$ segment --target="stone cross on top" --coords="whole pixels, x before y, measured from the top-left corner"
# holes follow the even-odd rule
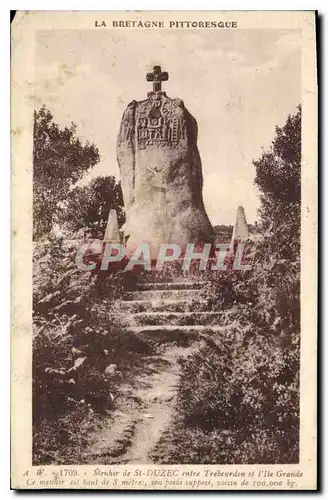
[[[167,72],[162,72],[160,66],[154,66],[153,68],[153,72],[149,73],[147,73],[146,77],[146,81],[153,82],[153,91],[156,92],[161,91],[161,83],[162,81],[166,81],[170,78]]]

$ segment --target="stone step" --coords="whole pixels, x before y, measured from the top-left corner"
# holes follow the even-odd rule
[[[166,299],[164,300],[121,300],[118,304],[120,309],[122,313],[154,312],[158,311],[167,312],[191,312],[194,310],[195,302],[190,300],[182,299]],[[202,311],[206,311],[207,300],[197,299],[197,307]]]
[[[149,271],[151,272],[146,272],[138,276],[136,280],[139,284],[144,283],[172,283],[195,282],[199,282],[206,281],[204,278],[204,272],[200,272],[196,274],[192,274],[187,271],[176,273],[171,274],[158,271]]]
[[[220,332],[224,333],[227,328],[226,326],[214,325],[209,326],[199,325],[190,326],[182,325],[169,325],[165,326],[161,325],[155,326],[140,326],[128,327],[128,331],[132,333],[138,334],[138,336],[145,339],[149,338],[157,342],[180,341],[195,339],[200,340],[202,335]]]
[[[169,290],[192,289],[202,289],[206,285],[206,281],[174,281],[170,282],[148,282],[138,283],[137,288],[139,290]]]
[[[146,325],[142,326],[131,326],[126,329],[134,333],[150,331],[148,332],[154,332],[162,330],[173,331],[177,330],[180,331],[187,331],[200,332],[209,331],[218,332],[226,330],[228,326],[222,325],[209,325],[211,326],[203,325]]]
[[[171,290],[145,290],[129,291],[125,292],[123,296],[124,300],[129,300],[133,301],[138,300],[143,300],[158,301],[168,299],[175,300],[175,299],[179,300],[183,299],[186,300],[190,300],[198,298],[200,293],[199,289],[183,289],[179,290],[173,289]]]
[[[142,312],[133,313],[128,317],[132,325],[149,325],[147,326],[156,325],[217,325],[222,316],[222,313],[207,311],[209,312],[172,312],[162,311],[152,312],[146,311]]]

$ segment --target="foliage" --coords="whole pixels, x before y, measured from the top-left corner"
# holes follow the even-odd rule
[[[154,460],[166,463],[297,463],[299,456],[299,344],[300,322],[299,296],[300,284],[300,229],[301,111],[299,107],[297,114],[288,118],[285,126],[277,129],[271,149],[254,162],[256,173],[255,181],[261,192],[261,220],[256,230],[264,232],[255,241],[247,243],[247,263],[252,263],[252,269],[246,272],[233,270],[230,257],[227,271],[204,273],[209,283],[203,295],[211,311],[222,312],[220,332],[203,330],[200,343],[191,356],[180,360],[181,378],[178,390],[175,425],[165,433],[154,454]],[[97,417],[113,405],[122,379],[143,356],[152,352],[151,344],[128,332],[114,317],[113,300],[120,296],[124,285],[149,278],[148,274],[138,270],[130,273],[80,272],[74,262],[76,247],[84,241],[78,234],[74,243],[50,235],[34,244],[34,294],[33,385],[34,463],[82,463],[85,440],[91,426],[97,425]],[[95,238],[104,228],[106,198],[112,206],[120,206],[120,188],[111,177],[110,182],[97,180],[87,188],[74,188],[71,203],[62,204],[61,222],[76,231],[86,221]],[[177,277],[182,271],[175,266],[169,266],[151,276],[154,281]],[[58,208],[58,200],[53,201],[50,194],[51,221],[46,228],[48,232]],[[228,233],[228,229],[222,225],[217,232],[219,239]],[[107,365],[118,366],[106,374]],[[41,201],[36,195],[36,211]],[[99,204],[93,199],[97,192]],[[67,181],[65,189],[72,185]]]
[[[215,237],[215,241],[218,245],[218,243],[222,243],[226,244],[230,243],[232,237],[233,227],[234,226],[228,225],[230,226],[222,225],[217,225],[213,227],[213,229]]]
[[[46,234],[51,230],[58,203],[66,199],[70,189],[85,173],[99,161],[99,153],[95,145],[87,142],[83,145],[76,135],[76,126],[72,123],[70,127],[62,129],[53,120],[52,113],[43,105],[39,111],[34,111],[33,158],[33,218],[34,222],[33,235],[35,240]]]
[[[264,233],[255,241],[247,243],[247,261],[253,265],[249,272],[235,271],[229,266],[228,270],[208,275],[209,283],[205,296],[212,311],[222,311],[223,332],[204,334],[201,347],[193,354],[181,362],[182,375],[178,393],[177,426],[164,439],[167,450],[163,451],[163,442],[155,452],[156,460],[166,463],[297,463],[299,456],[299,395],[300,273],[299,250],[300,227],[301,111],[299,107],[297,113],[288,118],[285,127],[276,129],[276,136],[269,152],[263,152],[262,157],[254,163],[256,170],[256,182],[261,191],[261,226]]]
[[[122,325],[113,318],[112,306],[114,299],[120,296],[122,289],[122,275],[118,272],[83,272],[76,268],[75,261],[76,247],[84,241],[69,242],[50,234],[49,238],[45,238],[35,244],[34,252],[33,285],[33,323],[34,327],[33,346],[33,463],[71,463],[82,460],[81,455],[86,436],[97,416],[112,407],[125,370],[129,370],[132,363],[151,351],[150,345],[124,329]],[[104,370],[111,364],[118,367],[109,377]]]
[[[263,153],[260,159],[253,162],[256,170],[255,183],[261,191],[261,221],[263,228],[267,232],[266,236],[269,244],[269,251],[278,253],[279,257],[295,261],[299,255],[300,221],[301,187],[301,107],[299,106],[296,114],[288,117],[286,123],[282,128],[276,127],[276,136],[269,151]]]
[[[263,463],[269,448],[276,449],[276,436],[279,435],[279,451],[272,461],[278,463],[296,461],[298,456],[298,375],[295,376],[295,368],[299,362],[298,355],[299,351],[298,336],[287,337],[273,336],[271,331],[256,327],[243,319],[235,322],[221,337],[204,339],[204,345],[199,351],[182,363],[183,387],[180,388],[179,409],[184,418],[184,424],[190,428],[195,427],[207,433],[217,431],[238,434],[240,444],[249,441],[251,436],[261,434],[265,439],[266,447],[261,450],[257,449],[258,456],[250,449],[250,455],[244,457],[245,463],[254,462]],[[238,463],[240,450],[231,448],[228,455],[223,460],[231,463]],[[217,461],[216,450],[212,447],[212,463]]]
[[[117,212],[119,228],[125,221],[125,215],[123,209],[123,197],[120,182],[116,182],[115,177],[111,176],[93,178],[88,185],[82,187],[78,186],[71,190],[67,199],[61,204],[60,211],[57,212],[57,220],[60,226],[65,228],[70,233],[74,233],[85,227],[88,231],[89,235],[94,238],[103,238],[108,220],[109,211],[114,208]]]
[[[114,301],[121,296],[125,278],[118,268],[112,267],[110,272],[98,270],[102,251],[89,253],[87,259],[96,261],[96,270],[92,272],[81,271],[75,264],[76,250],[89,239],[101,238],[104,233],[110,209],[116,208],[120,225],[124,222],[123,205],[121,187],[112,176],[95,178],[87,186],[79,187],[75,185],[99,160],[98,148],[87,142],[83,145],[77,137],[75,124],[62,129],[54,122],[51,113],[44,106],[34,113],[34,144],[33,153],[34,169],[33,196],[34,240],[33,273],[33,464],[64,463],[83,463],[83,449],[91,429],[99,423],[101,416],[115,404],[118,388],[131,369],[141,363],[143,356],[153,352],[152,345],[126,330],[115,312]],[[56,222],[65,238],[56,236],[52,228]]]

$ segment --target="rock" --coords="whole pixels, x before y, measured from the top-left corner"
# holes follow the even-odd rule
[[[82,365],[86,359],[86,357],[80,357],[75,360],[73,367],[72,367],[66,372],[68,373],[72,371],[74,371]]]
[[[189,243],[201,244],[213,241],[213,230],[205,210],[202,194],[203,180],[200,155],[197,146],[197,122],[185,107],[182,99],[170,99],[163,91],[148,92],[148,99],[138,102],[133,100],[124,112],[117,141],[117,155],[121,176],[122,187],[126,213],[126,222],[123,235],[127,238],[126,247],[132,251],[142,242],[149,242],[152,258],[157,254],[160,243],[177,243],[183,248]]]
[[[73,355],[75,355],[80,356],[78,355],[82,354],[82,351],[79,349],[75,347],[72,347],[71,351]]]
[[[115,364],[111,364],[109,365],[105,368],[105,372],[103,372],[107,375],[111,375],[115,373],[117,368],[117,365]]]

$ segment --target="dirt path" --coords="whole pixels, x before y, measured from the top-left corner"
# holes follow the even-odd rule
[[[89,449],[85,450],[83,458],[84,463],[111,464],[130,464],[134,463],[143,464],[153,463],[149,457],[150,452],[154,449],[161,435],[171,422],[179,377],[179,366],[176,359],[181,356],[185,357],[192,353],[195,348],[195,342],[192,346],[184,347],[176,345],[169,345],[161,355],[148,358],[147,370],[135,378],[132,383],[127,383],[121,387],[119,396],[116,402],[116,409],[111,416],[106,419],[103,426],[93,439]]]

